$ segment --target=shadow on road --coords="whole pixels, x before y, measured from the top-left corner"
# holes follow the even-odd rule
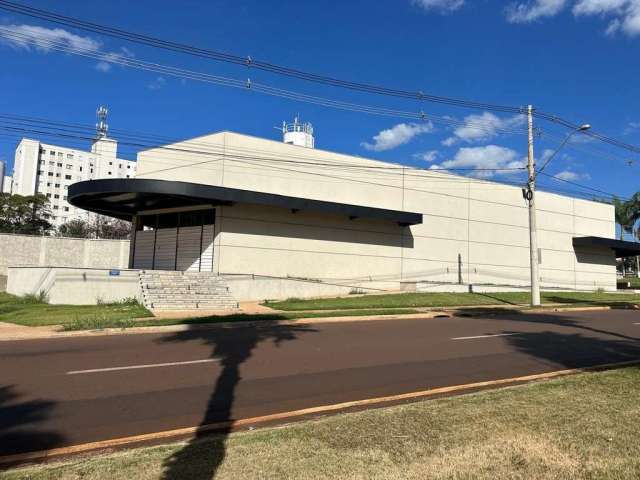
[[[518,350],[531,356],[568,369],[612,363],[640,360],[640,345],[632,341],[615,339],[607,339],[584,335],[579,333],[564,333],[549,331],[542,332],[520,333],[505,338],[507,342]]]
[[[241,379],[240,366],[251,357],[253,350],[262,342],[272,341],[276,346],[283,342],[295,340],[300,334],[316,331],[307,326],[294,326],[263,325],[238,328],[206,330],[194,330],[178,333],[162,340],[168,342],[200,341],[212,346],[211,357],[219,359],[222,370],[218,378],[196,435],[181,449],[170,457],[164,464],[164,480],[208,480],[214,477],[225,456],[225,441],[233,426],[233,406],[236,387]],[[200,441],[205,436],[210,437],[207,442]]]
[[[0,391],[0,456],[5,456],[27,451],[45,450],[57,447],[63,444],[65,437],[55,432],[37,429],[37,424],[44,421],[50,414],[55,405],[55,402],[43,400],[33,400],[20,402],[20,396],[12,386],[1,386]],[[12,464],[6,462],[0,465],[0,468],[7,467]]]
[[[601,364],[640,360],[640,338],[613,331],[609,329],[590,325],[591,316],[581,316],[565,313],[546,313],[536,314],[511,312],[505,313],[500,312],[485,318],[492,320],[508,322],[509,327],[500,333],[509,333],[505,340],[519,351],[562,367],[575,368]],[[547,325],[550,330],[534,332],[518,332],[513,323]],[[482,316],[469,308],[469,315]]]

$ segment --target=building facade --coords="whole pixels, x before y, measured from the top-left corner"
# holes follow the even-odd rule
[[[6,168],[6,164],[4,161],[0,160],[0,193],[10,193],[10,190],[9,192],[5,192],[5,186]]]
[[[68,188],[72,183],[102,178],[133,178],[136,173],[136,161],[117,158],[117,141],[100,132],[92,142],[90,151],[76,149],[44,143],[37,140],[23,138],[16,148],[11,193],[25,196],[39,193],[45,195],[50,201],[51,216],[50,220],[56,227],[75,218],[87,219],[88,212],[75,207],[68,202]]]
[[[524,288],[530,283],[527,205],[520,188],[495,182],[408,167],[229,132],[221,132],[138,153],[138,179],[86,181],[72,186],[71,204],[136,222],[130,258],[131,269],[201,271],[252,282],[254,292],[238,295],[243,298],[271,298],[385,290],[431,291],[460,289],[469,285],[489,289]],[[614,206],[541,191],[537,192],[537,203],[540,279],[543,288],[570,290],[616,290],[616,257],[632,247],[615,240]],[[258,287],[255,279],[265,280]]]

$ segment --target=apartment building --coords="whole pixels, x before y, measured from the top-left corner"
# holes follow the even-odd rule
[[[76,182],[98,179],[119,178],[125,179],[135,177],[136,161],[117,158],[117,140],[107,137],[106,109],[102,108],[98,110],[97,136],[92,142],[90,151],[83,150],[45,143],[34,139],[22,138],[16,149],[11,190],[13,194],[25,195],[43,194],[49,199],[51,212],[50,220],[53,225],[58,226],[74,218],[88,219],[89,212],[73,206],[67,200],[69,186]]]

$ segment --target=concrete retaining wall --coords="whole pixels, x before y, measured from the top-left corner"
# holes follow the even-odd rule
[[[102,302],[107,303],[120,301],[126,298],[134,297],[141,301],[141,295],[138,270],[122,270],[79,268],[49,267],[8,267],[8,277],[7,292],[15,295],[38,294],[44,291],[50,304],[63,304],[90,305]]]
[[[0,234],[0,275],[7,275],[7,267],[12,266],[49,266],[72,267],[101,268],[124,268],[128,267],[129,249],[129,240],[97,240],[9,234]]]

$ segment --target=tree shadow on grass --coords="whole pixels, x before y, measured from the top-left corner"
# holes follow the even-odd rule
[[[20,396],[13,386],[1,386],[0,391],[0,456],[4,457],[20,453],[54,448],[63,444],[65,437],[55,432],[42,430],[37,427],[38,423],[44,421],[50,414],[55,405],[55,402],[43,400],[31,400],[24,402],[19,402]],[[4,461],[0,462],[0,469],[9,467],[18,463],[17,461]]]
[[[253,351],[261,342],[270,341],[277,345],[283,342],[295,340],[300,334],[315,332],[311,327],[300,325],[268,325],[235,327],[211,330],[191,330],[177,333],[162,341],[177,342],[199,340],[211,346],[211,357],[219,359],[222,370],[216,381],[214,389],[196,434],[186,445],[165,461],[163,480],[208,480],[213,478],[224,459],[226,438],[232,430],[234,421],[232,409],[234,401],[236,388],[241,379],[240,366],[251,357]],[[201,441],[205,437],[209,437],[207,442]]]

